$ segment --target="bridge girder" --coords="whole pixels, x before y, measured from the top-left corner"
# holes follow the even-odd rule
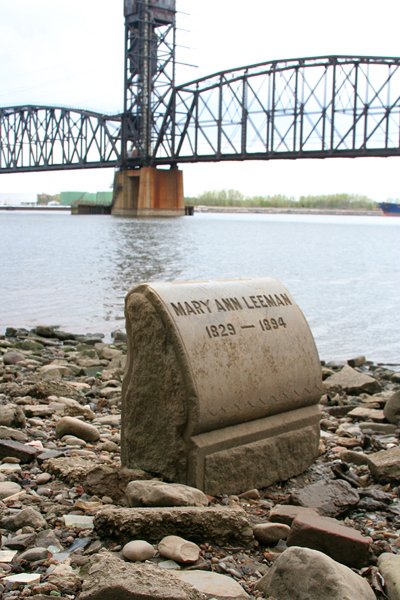
[[[123,134],[132,119],[131,129],[139,113],[135,113],[134,96],[128,112],[121,115],[109,116],[84,110],[47,106],[25,106],[0,108],[0,172],[10,172],[107,167],[137,168],[150,163],[155,166],[190,162],[379,156],[400,156],[400,57],[327,56],[270,61],[217,73],[173,88],[167,102],[164,94],[152,114],[152,131],[157,135],[151,143],[151,156],[141,153],[136,156],[126,156],[126,144],[131,138]]]
[[[27,105],[14,107],[0,108],[0,172],[15,172],[106,167],[116,166],[120,162],[121,148],[121,116],[108,116],[86,110],[70,109],[64,107]]]
[[[156,163],[183,162],[250,160],[377,156],[400,155],[400,57],[326,56],[272,61],[217,73],[176,87],[173,94],[161,131],[172,140],[170,157],[163,154],[162,135],[155,149]]]

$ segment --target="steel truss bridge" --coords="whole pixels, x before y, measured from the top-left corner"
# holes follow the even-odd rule
[[[220,72],[179,86],[175,86],[175,0],[169,0],[125,0],[125,92],[123,113],[113,116],[72,108],[34,105],[0,108],[0,173],[105,167],[131,168],[206,161],[256,160],[400,155],[400,57],[331,56],[270,61]]]

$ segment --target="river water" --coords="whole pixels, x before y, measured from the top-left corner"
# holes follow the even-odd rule
[[[196,213],[194,217],[171,219],[125,219],[106,216],[72,216],[68,213],[0,211],[0,282],[0,332],[8,326],[31,327],[37,324],[54,324],[73,332],[104,332],[108,337],[111,331],[124,328],[123,305],[126,292],[137,283],[150,280],[203,279],[260,276],[269,276],[280,279],[293,295],[306,316],[323,359],[346,359],[361,353],[378,362],[400,363],[400,219],[377,217]]]

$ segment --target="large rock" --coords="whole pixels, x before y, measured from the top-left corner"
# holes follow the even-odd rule
[[[195,542],[203,543],[209,542],[221,545],[229,543],[239,543],[246,544],[253,540],[253,532],[244,510],[239,508],[209,507],[174,507],[172,508],[132,508],[106,509],[97,513],[94,522],[95,528],[100,537],[113,538],[124,542],[135,538],[147,540],[151,542],[157,542],[165,536],[178,535]]]
[[[384,579],[385,585],[385,590],[389,600],[400,600],[400,555],[396,555],[389,553],[382,553],[378,559],[378,564],[379,570]]]
[[[190,600],[205,600],[205,596],[189,585],[181,581],[167,570],[156,567],[150,564],[134,563],[128,563],[121,560],[110,553],[102,553],[94,557],[81,573],[83,580],[82,592],[79,596],[79,600]]]
[[[298,517],[293,521],[287,541],[287,546],[299,546],[311,548],[323,552],[335,560],[350,567],[360,568],[369,564],[370,557],[369,550],[370,550],[371,538],[362,536],[360,532],[353,528],[345,526],[338,520],[328,517],[310,517],[305,516]]]
[[[381,482],[391,482],[389,481],[397,482],[400,478],[400,447],[395,447],[390,449],[377,452],[368,456],[368,465],[372,475],[375,480]]]
[[[127,487],[126,492],[129,506],[133,507],[146,506],[156,506],[160,507],[177,506],[207,506],[209,502],[207,496],[200,490],[181,484],[170,484],[155,480],[140,480],[130,482]]]
[[[377,380],[370,376],[360,372],[347,365],[345,365],[340,371],[324,380],[324,386],[329,391],[340,388],[349,394],[359,394],[364,392],[372,394],[381,390],[381,386]]]
[[[185,571],[174,571],[174,575],[181,580],[189,584],[205,595],[205,597],[214,600],[245,600],[250,597],[237,582],[233,578],[220,574],[207,571],[197,570],[187,570]]]
[[[284,551],[277,559],[267,574],[257,583],[256,588],[262,591],[265,597],[272,597],[278,600],[375,600],[375,595],[367,581],[355,573],[349,568],[333,560],[321,552],[307,548],[291,547]]]
[[[301,506],[317,510],[321,515],[334,517],[344,513],[351,507],[357,504],[360,499],[358,494],[347,481],[337,480],[328,481],[322,480],[312,484],[308,485],[292,494],[292,501]]]
[[[400,391],[397,391],[389,397],[384,407],[384,414],[386,419],[391,423],[396,425],[400,425]]]

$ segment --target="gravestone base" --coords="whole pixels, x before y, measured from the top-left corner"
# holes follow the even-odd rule
[[[191,448],[189,452],[186,484],[201,489],[208,495],[237,494],[254,487],[264,488],[278,481],[283,481],[301,473],[310,466],[318,455],[320,433],[319,428],[320,414],[317,405],[285,413],[205,433],[191,438]]]

